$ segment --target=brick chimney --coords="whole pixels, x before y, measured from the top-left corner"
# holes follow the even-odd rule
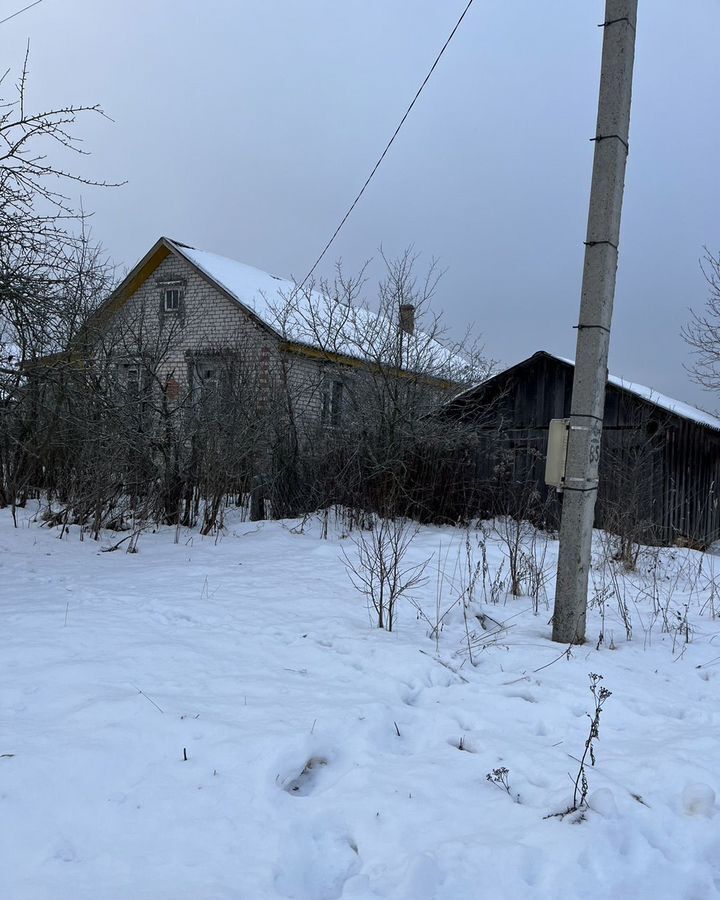
[[[415,326],[415,305],[408,303],[400,304],[399,310],[400,318],[399,320],[401,332],[402,331],[410,335],[414,334]]]

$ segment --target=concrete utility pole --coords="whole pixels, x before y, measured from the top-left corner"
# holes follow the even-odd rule
[[[578,331],[565,478],[552,639],[564,643],[580,643],[584,640],[591,547],[607,375],[607,363],[617,264],[619,237],[628,141],[637,5],[637,0],[606,0],[598,112]]]

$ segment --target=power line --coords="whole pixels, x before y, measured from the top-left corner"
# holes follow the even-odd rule
[[[388,152],[443,55],[470,8],[475,0],[469,0],[456,23],[442,47],[404,114],[362,187],[345,214],[329,240],[305,277],[298,287],[298,291],[306,284],[325,255],[362,196]]]
[[[4,23],[26,11],[42,2],[42,0],[36,0],[32,3],[0,21],[0,25]]]

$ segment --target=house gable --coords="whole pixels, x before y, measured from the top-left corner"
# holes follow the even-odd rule
[[[115,317],[142,299],[149,310],[152,303],[152,285],[172,277],[185,278],[189,284],[184,314],[193,321],[186,323],[185,344],[192,346],[224,338],[227,345],[231,344],[241,321],[252,324],[269,343],[295,358],[303,356],[315,362],[358,368],[393,365],[399,323],[362,307],[349,306],[318,293],[300,291],[294,283],[233,260],[195,248],[162,236],[88,322],[88,329],[107,327]],[[448,389],[467,376],[470,363],[428,336],[419,332],[403,336],[402,361],[395,372],[399,377],[412,376],[440,389]],[[201,315],[194,296],[203,296],[207,304]],[[413,360],[421,361],[420,369],[413,364]],[[226,304],[218,303],[218,298],[224,298]],[[235,344],[243,345],[235,335]]]
[[[149,283],[157,287],[159,282],[177,277],[190,283],[193,294],[211,302],[219,295],[227,301],[226,308],[240,309],[257,327],[276,337],[281,337],[249,307],[245,305],[193,261],[187,254],[185,245],[162,236],[148,252],[126,276],[109,297],[98,309],[89,322],[92,327],[102,327],[123,309],[133,297],[142,294],[149,300],[153,287],[148,287]],[[236,323],[239,319],[235,316],[232,321]],[[202,287],[211,288],[210,292]]]

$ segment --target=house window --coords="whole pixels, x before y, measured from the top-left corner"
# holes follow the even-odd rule
[[[196,360],[194,366],[192,374],[193,386],[193,397],[195,401],[205,402],[219,395],[220,375],[220,370],[217,365],[210,361],[200,361]]]
[[[204,393],[212,394],[216,391],[218,383],[218,374],[217,369],[202,367],[201,370],[201,380]]]
[[[138,367],[134,366],[128,366],[126,369],[126,386],[128,396],[132,399],[138,398],[140,393],[140,371]]]
[[[334,381],[332,385],[331,402],[330,414],[331,424],[336,427],[340,425],[342,416],[343,396],[343,392],[344,386],[342,381]]]
[[[172,288],[166,288],[164,291],[164,303],[163,307],[165,312],[170,313],[178,312],[180,308],[181,293],[180,288],[174,287]]]
[[[322,420],[324,424],[334,427],[340,426],[342,420],[342,416],[344,393],[344,385],[342,381],[335,380],[329,383],[323,395],[322,412]]]

